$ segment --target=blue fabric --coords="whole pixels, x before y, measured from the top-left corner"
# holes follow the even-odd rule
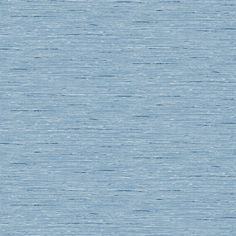
[[[236,156],[236,66],[236,2],[232,0],[126,0],[5,0],[0,3],[0,236],[7,236],[145,236],[236,236],[236,190],[235,186]]]

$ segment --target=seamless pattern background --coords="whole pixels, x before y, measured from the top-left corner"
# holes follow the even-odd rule
[[[69,235],[90,236],[231,236],[236,235],[236,83],[236,2],[232,0],[96,0],[1,0],[0,5],[0,236],[65,236]]]

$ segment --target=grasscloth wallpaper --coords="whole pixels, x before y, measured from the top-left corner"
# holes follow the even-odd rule
[[[86,0],[0,0],[0,236],[209,236],[236,236],[236,53],[236,1],[231,0]]]

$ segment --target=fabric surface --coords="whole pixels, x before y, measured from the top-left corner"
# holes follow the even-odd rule
[[[7,236],[150,236],[236,236],[236,190],[235,186],[236,170],[236,19],[236,2],[231,0],[25,0],[1,0],[0,8],[0,236]]]

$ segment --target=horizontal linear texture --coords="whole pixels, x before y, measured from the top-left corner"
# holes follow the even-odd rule
[[[236,16],[236,1],[231,0],[51,0],[1,0],[0,5],[0,236],[193,236],[236,236]]]

